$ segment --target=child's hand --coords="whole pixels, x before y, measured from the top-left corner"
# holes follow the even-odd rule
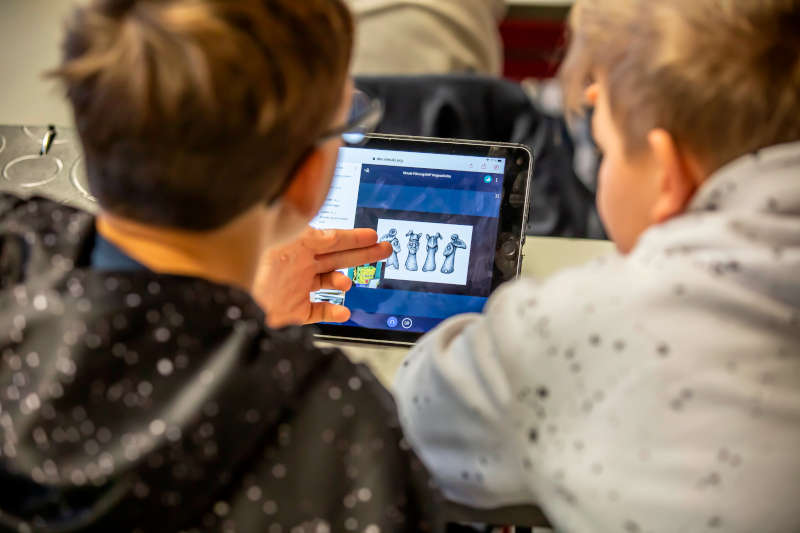
[[[368,229],[342,230],[317,230],[309,227],[297,240],[289,244],[269,249],[263,254],[253,289],[253,296],[266,312],[268,326],[275,328],[286,326],[322,322],[346,322],[350,317],[350,312],[346,307],[327,303],[310,303],[309,293],[322,289],[349,291],[352,284],[351,279],[336,270],[375,262],[387,258],[392,252],[391,244],[384,242],[378,243],[376,231]]]

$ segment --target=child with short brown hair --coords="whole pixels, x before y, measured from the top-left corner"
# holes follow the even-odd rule
[[[405,444],[390,396],[366,368],[351,363],[340,351],[316,348],[308,331],[266,327],[318,320],[347,320],[347,310],[331,304],[310,304],[308,292],[322,288],[346,290],[351,282],[335,270],[379,260],[390,254],[373,230],[317,231],[305,229],[326,198],[343,132],[360,131],[374,121],[374,113],[348,117],[354,95],[348,72],[353,30],[350,15],[341,0],[95,0],[78,9],[68,29],[64,62],[56,74],[65,81],[82,140],[91,191],[99,202],[99,217],[41,198],[0,197],[0,510],[0,531],[206,532],[377,532],[434,530],[437,526],[429,509],[437,501],[424,469]]]
[[[396,396],[408,438],[452,499],[476,506],[539,503],[560,532],[795,531],[800,529],[800,341],[800,2],[796,0],[578,0],[571,15],[571,46],[563,70],[568,101],[575,107],[592,103],[595,136],[604,155],[599,177],[598,205],[609,233],[622,253],[557,275],[542,284],[526,279],[498,291],[482,315],[454,317],[429,335],[412,352],[398,375]]]

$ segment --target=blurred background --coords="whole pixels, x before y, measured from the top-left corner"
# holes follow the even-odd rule
[[[346,0],[359,22],[352,69],[358,86],[384,100],[387,112],[379,132],[522,143],[532,147],[536,156],[529,235],[603,239],[605,235],[594,206],[598,157],[585,120],[565,121],[559,86],[554,79],[565,44],[565,22],[572,0]],[[30,142],[31,132],[42,131],[50,123],[62,128],[61,140],[71,137],[72,116],[57,86],[43,79],[42,72],[58,64],[63,25],[73,6],[81,0],[0,0],[0,76],[3,80],[0,101],[0,125],[29,125],[28,134],[19,129],[5,132],[17,131],[21,140]],[[76,203],[90,209],[86,194],[75,195]],[[72,181],[82,183],[78,164]]]
[[[501,76],[515,81],[550,78],[555,74],[564,40],[564,20],[573,1],[569,0],[420,0],[416,3],[403,0],[347,0],[359,20],[358,42],[353,65],[354,74],[372,75],[470,72]],[[0,77],[3,81],[0,102],[0,120],[4,123],[55,123],[69,126],[72,120],[65,104],[53,86],[42,79],[42,72],[58,63],[63,23],[77,0],[0,0]]]

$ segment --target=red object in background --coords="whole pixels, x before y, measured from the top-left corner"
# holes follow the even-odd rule
[[[504,76],[509,79],[519,81],[525,78],[551,78],[555,75],[563,55],[566,42],[565,33],[566,27],[564,21],[552,20],[538,20],[508,19],[501,24],[500,30],[505,48],[505,57]]]

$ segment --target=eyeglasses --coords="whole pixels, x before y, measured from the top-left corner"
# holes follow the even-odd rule
[[[349,117],[346,124],[328,131],[319,137],[310,150],[326,142],[336,138],[341,138],[346,145],[353,146],[360,146],[366,143],[367,135],[374,132],[383,117],[384,109],[382,102],[378,99],[372,98],[365,93],[356,89],[353,93]],[[286,179],[281,186],[266,203],[271,204],[282,197],[291,183],[292,179]],[[289,175],[293,176],[296,172],[292,171]],[[302,161],[303,157],[297,164],[298,166]]]
[[[341,137],[345,144],[352,146],[359,146],[365,144],[367,140],[367,135],[374,132],[383,117],[384,110],[382,102],[378,98],[373,98],[358,89],[353,93],[349,117],[346,124],[325,133],[317,140],[317,145],[331,140],[337,137]]]

